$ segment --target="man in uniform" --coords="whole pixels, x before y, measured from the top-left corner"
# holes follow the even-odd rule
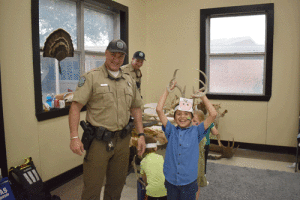
[[[145,59],[145,55],[144,52],[140,51],[138,51],[134,53],[131,63],[123,66],[121,68],[123,72],[130,75],[136,82],[136,84],[140,94],[141,94],[141,80],[142,74],[140,68],[141,68],[143,64]],[[130,149],[129,163],[128,170],[129,174],[133,169],[133,167],[131,164],[133,159],[137,152],[136,148],[132,146]],[[137,162],[139,163],[140,161],[137,157]]]
[[[124,73],[131,75],[132,77],[136,82],[137,87],[140,93],[141,93],[141,87],[140,89],[141,84],[141,80],[142,74],[140,69],[142,66],[144,62],[145,58],[145,54],[141,51],[138,51],[134,53],[131,63],[123,66],[120,68],[122,69]]]
[[[116,200],[120,199],[122,190],[126,180],[129,157],[129,142],[131,138],[131,134],[122,134],[127,126],[131,115],[134,119],[134,124],[136,129],[139,133],[138,146],[138,155],[143,155],[145,148],[145,140],[143,130],[141,106],[144,105],[142,101],[134,80],[128,75],[123,73],[120,68],[123,63],[127,50],[125,42],[121,40],[112,40],[109,44],[105,52],[106,60],[103,65],[86,73],[80,78],[77,89],[74,93],[73,101],[70,108],[69,115],[70,137],[71,137],[70,148],[75,154],[82,155],[84,150],[83,145],[78,135],[78,127],[80,119],[80,112],[84,105],[86,105],[86,119],[88,126],[95,130],[103,130],[104,135],[97,133],[88,150],[83,163],[83,170],[84,186],[82,196],[82,200],[100,199],[100,194],[105,175],[106,177],[106,182],[104,194],[104,200]],[[108,132],[110,137],[106,137]]]

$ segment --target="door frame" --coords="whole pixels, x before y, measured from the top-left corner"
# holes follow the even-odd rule
[[[4,127],[4,119],[3,112],[2,95],[1,77],[1,64],[0,67],[0,165],[2,177],[8,177],[7,159],[6,150],[5,136]]]

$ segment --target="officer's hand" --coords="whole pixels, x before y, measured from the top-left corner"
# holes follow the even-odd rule
[[[72,151],[72,152],[81,156],[83,154],[84,150],[83,144],[82,143],[80,139],[78,138],[74,138],[76,139],[72,139],[70,143],[70,148]]]
[[[137,148],[138,152],[138,156],[142,156],[145,151],[146,147],[145,138],[144,136],[140,136],[138,139],[138,144]]]

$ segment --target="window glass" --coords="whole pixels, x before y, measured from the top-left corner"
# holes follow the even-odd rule
[[[74,48],[77,49],[77,39],[76,10],[76,2],[71,1],[55,0],[39,0],[39,25],[40,43],[40,47],[43,47],[45,42],[47,38],[51,33],[59,28],[61,28],[68,32],[71,36]]]
[[[86,8],[84,8],[84,46],[85,50],[94,51],[105,52],[106,48],[111,40],[113,39],[114,33],[114,18],[112,14],[108,14],[99,12],[92,9]]]
[[[114,14],[109,11],[100,10],[95,8],[91,9],[90,7],[83,7],[84,12],[81,14],[84,20],[84,50],[88,51],[99,52],[99,55],[95,54],[89,56],[87,51],[84,60],[85,66],[80,67],[80,55],[84,52],[75,52],[73,57],[68,57],[62,60],[60,63],[54,58],[43,57],[43,52],[40,53],[41,65],[42,100],[45,103],[47,96],[51,96],[71,91],[75,91],[80,75],[84,73],[100,66],[104,63],[105,59],[104,54],[106,48],[109,42],[113,39],[114,35],[120,35],[118,34],[114,34],[114,26],[119,26],[114,24]],[[76,6],[76,2],[63,0],[40,0],[39,8],[40,10],[39,19],[40,47],[42,50],[47,37],[54,31],[59,28],[66,30],[71,36],[74,48],[75,49],[77,41],[77,27]]]
[[[99,67],[103,65],[105,61],[105,56],[91,55],[85,55],[85,69],[86,71],[90,71],[92,69]]]
[[[265,52],[265,41],[266,19],[266,15],[252,15],[250,16],[240,16],[220,17],[210,18],[210,53],[240,53],[261,52]]]
[[[274,3],[267,4],[258,4],[241,6],[223,7],[203,9],[200,10],[200,69],[207,74],[208,80],[208,88],[207,97],[210,99],[260,101],[269,101],[272,93],[272,74],[274,23]],[[204,78],[200,76],[200,80],[204,81]]]
[[[71,91],[75,91],[80,75],[80,59],[78,54],[75,54],[74,57],[68,57],[60,62],[61,71],[61,75],[59,72],[59,65],[57,60],[52,58],[47,57],[43,57],[42,52],[40,57],[41,61],[41,73],[42,97],[42,101],[45,102],[47,95],[54,95]]]
[[[86,72],[101,66],[105,61],[105,50],[110,41],[114,39],[121,39],[127,43],[128,41],[128,7],[111,0],[91,0],[87,1],[79,0],[31,0],[32,39],[33,53],[33,63],[35,91],[36,113],[37,119],[40,121],[53,118],[60,116],[67,115],[69,111],[68,104],[64,104],[68,107],[59,107],[56,100],[55,102],[53,96],[67,92],[75,91],[80,77]],[[50,34],[58,29],[62,29],[69,33],[71,37],[74,49],[74,56],[65,58],[58,62],[57,58],[47,57],[43,57],[44,52],[44,44]],[[47,104],[52,106],[54,101],[56,106],[48,108]],[[126,57],[124,64],[128,63],[128,57]],[[56,50],[62,47],[56,46]],[[61,58],[65,57],[61,54]]]
[[[208,75],[209,83],[209,93],[228,94],[253,94],[260,95],[264,93],[264,56],[247,56],[243,57],[237,56],[232,57],[210,57],[209,76]]]

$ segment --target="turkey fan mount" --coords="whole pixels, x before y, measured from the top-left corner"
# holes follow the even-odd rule
[[[43,57],[50,57],[55,58],[58,60],[59,64],[59,72],[61,75],[61,70],[60,61],[61,61],[67,57],[73,57],[74,55],[74,49],[71,37],[68,32],[62,29],[58,29],[54,31],[53,31],[47,38],[44,44],[44,50]]]

